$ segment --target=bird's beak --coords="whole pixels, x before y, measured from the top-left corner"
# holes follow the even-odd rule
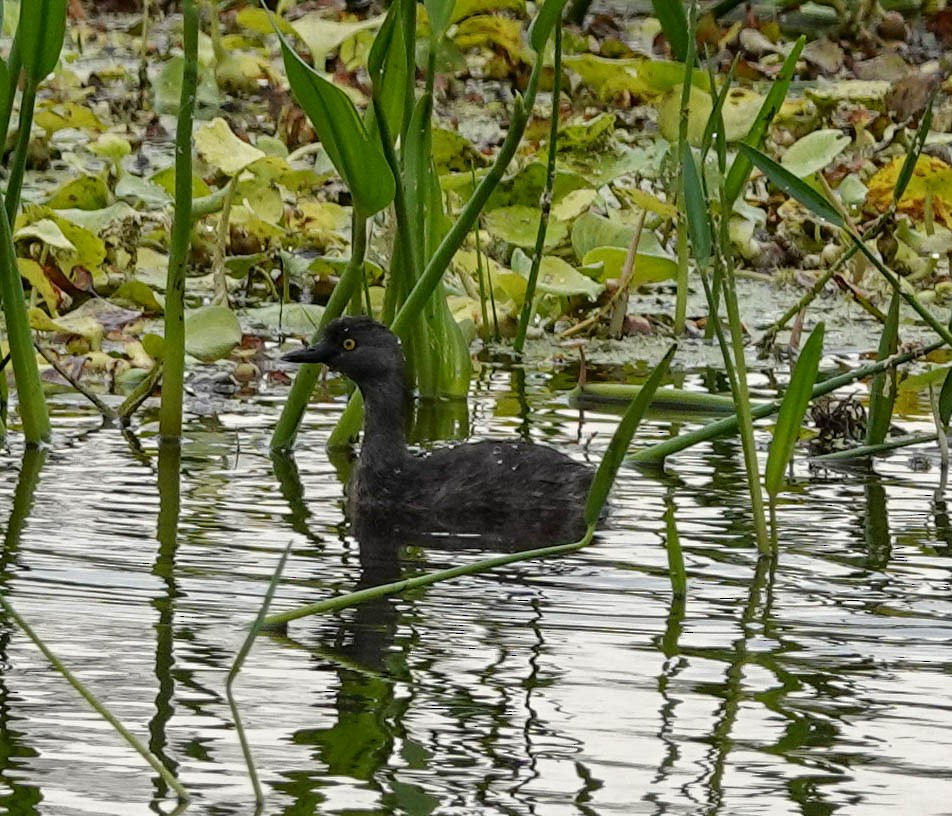
[[[323,340],[315,345],[292,351],[282,356],[283,361],[294,363],[305,364],[327,363],[336,353],[336,348],[331,344]]]

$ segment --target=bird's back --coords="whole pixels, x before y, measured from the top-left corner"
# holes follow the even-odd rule
[[[518,442],[483,441],[439,449],[407,460],[395,473],[373,473],[357,467],[357,483],[352,486],[351,512],[355,515],[375,514],[396,528],[412,528],[430,532],[478,534],[494,538],[530,539],[541,544],[567,543],[584,535],[584,506],[593,475],[592,469],[547,446]]]

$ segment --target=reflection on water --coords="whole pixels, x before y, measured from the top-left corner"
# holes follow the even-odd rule
[[[724,439],[674,458],[663,475],[623,468],[604,527],[593,546],[558,560],[519,564],[292,623],[287,633],[259,637],[237,683],[237,694],[266,795],[265,813],[555,814],[946,813],[952,797],[952,655],[952,603],[948,595],[952,531],[936,468],[919,473],[900,455],[859,476],[797,470],[797,481],[779,508],[781,556],[776,563],[759,558],[753,543],[738,443]],[[4,594],[75,673],[175,772],[195,797],[186,814],[252,813],[254,798],[222,687],[282,550],[294,544],[274,606],[282,609],[487,555],[471,542],[356,542],[345,519],[337,470],[322,447],[342,405],[336,392],[318,396],[294,460],[268,456],[267,442],[281,396],[228,407],[233,412],[191,423],[182,449],[161,450],[149,432],[130,439],[65,403],[56,412],[61,435],[54,451],[24,455],[14,438],[0,459],[6,478],[0,482],[0,580]],[[171,813],[175,802],[161,780],[81,701],[18,630],[0,625],[0,810],[17,815]],[[533,374],[522,393],[509,373],[486,369],[466,416],[457,403],[430,409],[416,439],[460,435],[527,437],[597,461],[617,420],[574,413]],[[672,602],[664,540],[666,502],[673,506],[689,576],[686,602]],[[643,429],[642,439],[666,437],[672,428],[657,421]]]

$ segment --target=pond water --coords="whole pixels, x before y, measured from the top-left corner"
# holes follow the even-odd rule
[[[749,519],[739,443],[731,438],[675,456],[662,477],[624,466],[613,492],[612,511],[592,546],[567,557],[518,564],[332,614],[295,620],[285,634],[259,637],[236,683],[240,709],[272,814],[491,814],[936,814],[952,812],[952,599],[952,534],[939,483],[936,451],[900,454],[859,473],[812,472],[798,460],[795,483],[779,509],[780,553],[776,563],[758,559]],[[15,433],[0,454],[0,525],[5,537],[0,576],[6,598],[89,689],[173,768],[194,797],[184,812],[204,816],[255,812],[252,791],[223,683],[284,548],[293,545],[272,609],[318,601],[394,574],[411,575],[478,559],[486,552],[409,547],[391,559],[363,559],[341,512],[341,486],[323,445],[343,406],[339,383],[317,392],[295,455],[306,504],[297,501],[285,467],[283,490],[266,446],[285,391],[219,402],[216,415],[190,420],[181,456],[181,487],[159,470],[154,424],[129,437],[106,427],[71,397],[54,400],[57,445],[43,457],[24,457]],[[0,628],[0,812],[19,815],[171,813],[176,803],[155,775],[57,674],[21,631],[6,620]],[[546,375],[485,367],[474,383],[468,418],[456,404],[436,413],[431,425],[468,428],[476,436],[526,435],[597,463],[617,418],[574,411]],[[688,568],[688,599],[673,603],[664,544],[666,507],[673,508]],[[641,427],[638,445],[685,427],[654,419]]]

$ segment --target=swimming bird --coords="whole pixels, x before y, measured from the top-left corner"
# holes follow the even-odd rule
[[[594,470],[549,446],[522,441],[481,441],[457,444],[414,455],[406,447],[405,420],[409,394],[405,376],[405,360],[399,339],[384,325],[364,316],[338,318],[327,325],[318,344],[285,354],[283,360],[294,363],[321,363],[354,381],[364,400],[364,426],[359,458],[348,491],[348,511],[354,521],[373,519],[373,527],[425,533],[474,534],[487,537],[557,544],[576,540],[585,532],[584,507]]]

